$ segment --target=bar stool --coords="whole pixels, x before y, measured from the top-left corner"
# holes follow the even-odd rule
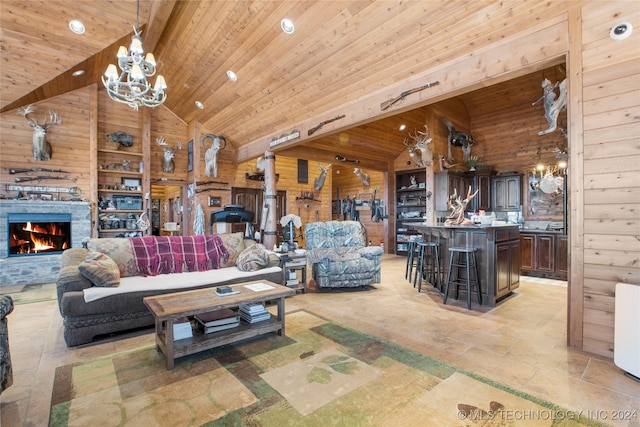
[[[475,284],[477,292],[478,304],[482,304],[480,284],[475,254],[478,248],[472,247],[449,247],[450,255],[449,267],[448,269],[446,287],[444,294],[444,304],[446,304],[450,285],[455,285],[455,298],[458,299],[459,289],[460,285],[467,287],[467,304],[469,311],[471,308],[471,286]],[[474,280],[471,279],[471,268],[476,275]],[[465,271],[465,276],[461,278],[461,271]]]
[[[440,244],[436,242],[426,242],[418,242],[418,264],[414,278],[414,288],[419,275],[418,286],[418,292],[421,292],[421,287],[423,276],[436,288],[441,289],[441,278],[439,248]]]
[[[417,268],[418,259],[417,254],[417,243],[423,241],[421,238],[409,241],[407,247],[407,260],[405,274],[405,279],[412,281],[413,271],[414,267]]]

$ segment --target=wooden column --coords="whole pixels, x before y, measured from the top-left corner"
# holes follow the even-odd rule
[[[265,151],[264,157],[265,163],[265,170],[264,189],[265,193],[264,198],[264,207],[268,208],[266,220],[262,219],[265,225],[262,239],[264,246],[268,249],[272,249],[277,243],[277,225],[275,216],[276,214],[276,195],[275,162],[275,154],[270,151]]]

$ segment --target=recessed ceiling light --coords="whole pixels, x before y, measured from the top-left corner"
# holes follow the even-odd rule
[[[73,71],[72,76],[74,76],[75,77],[83,75],[86,72],[83,70],[78,70],[74,72]]]
[[[228,70],[226,73],[228,78],[233,81],[237,81],[238,77],[237,76],[232,70]]]
[[[69,22],[69,27],[73,33],[78,34],[80,35],[85,33],[85,27],[83,23],[78,20],[73,20]]]
[[[281,20],[281,27],[283,31],[287,34],[292,34],[295,30],[294,24],[293,23],[290,19],[286,18],[285,18]]]
[[[199,101],[195,101],[195,106],[196,104],[197,108],[202,109],[204,108],[204,105]]]
[[[402,131],[406,129],[406,125],[405,124],[402,124],[399,126],[399,130]]]

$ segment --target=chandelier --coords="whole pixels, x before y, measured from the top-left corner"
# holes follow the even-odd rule
[[[115,65],[109,64],[105,73],[101,78],[111,99],[128,105],[137,111],[139,106],[156,107],[162,104],[166,99],[166,92],[167,86],[163,76],[159,74],[153,88],[147,79],[156,74],[156,63],[153,55],[150,51],[145,57],[140,35],[139,24],[139,0],[136,0],[136,22],[131,44],[128,50],[122,45],[117,52],[118,64],[121,70],[119,75]]]

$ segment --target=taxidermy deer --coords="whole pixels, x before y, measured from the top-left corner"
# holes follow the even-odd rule
[[[474,143],[473,137],[468,133],[456,130],[452,122],[442,116],[441,121],[445,124],[449,131],[448,140],[448,155],[447,159],[450,163],[454,161],[451,151],[451,146],[457,146],[462,147],[463,155],[463,161],[468,162],[471,151],[471,147]]]
[[[333,164],[330,164],[323,168],[319,164],[318,167],[320,171],[320,175],[314,181],[314,189],[318,191],[319,191],[323,188],[325,181],[327,172],[328,172],[332,165]]]
[[[56,112],[49,110],[49,119],[40,124],[27,116],[35,110],[35,106],[31,104],[26,107],[18,109],[18,114],[23,115],[29,124],[34,130],[32,140],[32,150],[34,159],[41,161],[48,161],[51,159],[52,149],[50,144],[46,140],[46,133],[49,126],[53,124],[61,124],[61,119]]]
[[[167,143],[163,136],[156,138],[156,144],[162,147],[164,153],[162,166],[164,173],[173,173],[175,168],[175,164],[173,160],[175,156],[175,151],[178,151],[182,149],[182,143],[178,141],[176,147],[172,148],[169,148]]]
[[[429,146],[432,140],[429,136],[429,128],[424,124],[425,132],[416,131],[415,135],[408,135],[415,141],[415,145],[408,144],[406,137],[403,143],[407,148],[409,153],[409,156],[413,158],[417,166],[424,167],[431,165],[433,161],[433,153]],[[417,151],[421,152],[419,157],[415,157],[415,152]]]
[[[205,139],[209,138],[213,141],[211,147],[206,150],[205,155],[205,175],[208,177],[214,176],[213,177],[217,178],[218,174],[217,161],[218,152],[226,147],[227,143],[225,137],[221,135],[219,136],[212,134],[205,134],[202,139],[203,146]]]
[[[359,177],[364,187],[365,186],[369,186],[370,184],[370,176],[367,174],[363,172],[358,168],[354,168],[354,172],[353,173]]]

